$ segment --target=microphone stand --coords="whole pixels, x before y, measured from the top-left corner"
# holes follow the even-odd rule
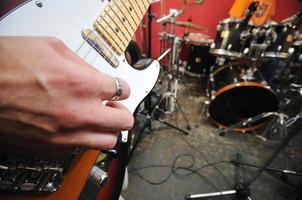
[[[281,142],[270,156],[269,158],[265,160],[261,166],[257,166],[252,164],[241,162],[241,155],[237,153],[236,160],[231,160],[231,164],[236,165],[235,181],[235,185],[233,190],[223,191],[218,191],[210,193],[196,194],[187,195],[185,198],[186,200],[199,199],[207,199],[215,197],[220,197],[227,200],[229,195],[236,196],[236,199],[241,200],[252,200],[251,196],[250,185],[254,183],[255,181],[264,171],[276,178],[280,180],[296,191],[300,197],[302,196],[301,191],[301,186],[297,186],[292,182],[288,180],[286,176],[289,175],[302,176],[301,172],[285,169],[279,169],[268,167],[273,162],[280,152],[286,148],[294,137],[299,134],[302,134],[302,127],[301,118],[296,118],[298,119],[294,122],[295,126],[291,128],[289,132],[287,132],[288,123],[283,119],[280,120],[281,131],[281,135],[285,136]],[[254,174],[248,181],[244,181],[243,176],[243,170],[242,166],[252,167],[253,168],[258,168]],[[242,177],[239,180],[238,177]],[[293,123],[289,124],[293,125]]]

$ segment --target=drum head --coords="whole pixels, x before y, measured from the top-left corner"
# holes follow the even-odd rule
[[[245,86],[236,86],[221,93],[212,100],[209,107],[209,112],[212,118],[220,125],[228,127],[235,124],[247,119],[258,115],[267,112],[273,112],[277,110],[279,102],[277,97],[275,93],[271,90],[264,87],[243,85]]]

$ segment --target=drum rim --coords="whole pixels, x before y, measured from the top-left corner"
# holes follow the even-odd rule
[[[276,96],[278,95],[270,88],[264,86],[263,84],[251,81],[244,81],[246,82],[242,82],[232,83],[227,85],[219,89],[218,90],[218,91],[214,93],[213,97],[211,97],[211,100],[213,100],[219,96],[220,95],[227,91],[231,90],[238,87],[257,87],[265,89],[269,91]]]
[[[264,126],[267,122],[268,121],[264,121],[264,122],[257,124],[254,125],[249,127],[238,128],[234,128],[231,130],[238,132],[246,132],[255,130]],[[212,117],[211,117],[213,120],[218,126],[218,127],[223,128],[230,128],[230,126],[227,126],[222,124],[218,122]]]
[[[264,52],[262,56],[262,57],[275,58],[279,58],[286,59],[290,56],[288,55],[290,54],[282,52],[278,53],[274,52]]]
[[[233,67],[233,64],[228,64],[220,67],[210,74],[210,78],[212,78],[214,76],[219,72],[227,68],[232,67]]]
[[[224,56],[235,57],[239,58],[243,57],[243,53],[233,52],[235,51],[230,51],[223,49],[216,49],[212,48],[214,49],[210,49],[210,53],[217,55]]]

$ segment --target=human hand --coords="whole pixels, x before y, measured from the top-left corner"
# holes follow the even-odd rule
[[[98,71],[85,62],[70,50],[60,41],[54,38],[38,37],[0,37],[0,145],[1,150],[22,152],[47,153],[70,150],[76,147],[81,147],[101,149],[109,149],[115,145],[118,132],[132,128],[134,120],[131,112],[118,102],[110,100],[114,96],[116,88],[114,78]],[[131,92],[126,82],[122,80],[123,90],[120,100],[127,98]],[[105,105],[101,101],[109,100]]]

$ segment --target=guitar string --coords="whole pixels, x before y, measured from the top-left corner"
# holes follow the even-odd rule
[[[117,45],[118,47],[117,42],[115,39],[114,41],[109,45],[111,49],[115,49],[113,47],[113,45]],[[90,64],[92,65],[99,56],[98,53],[95,58],[94,58]],[[101,25],[98,19],[96,19],[96,23],[98,23],[101,27]],[[108,59],[111,60],[114,55],[113,53]],[[103,19],[104,18],[100,16],[102,15],[99,15],[100,19],[101,17],[105,23],[106,22],[107,25],[108,23]],[[111,21],[113,21],[112,18],[108,15],[110,14],[107,14],[109,17]],[[108,3],[106,6],[106,7],[111,8]],[[105,8],[105,9],[102,11],[106,13]],[[90,48],[94,48],[95,47],[94,45]],[[113,3],[114,3],[118,6],[115,2],[114,0]],[[117,51],[115,50],[113,51],[117,53]],[[122,32],[120,30],[119,34]],[[120,35],[119,35],[116,36],[120,37]],[[113,12],[113,13],[115,12],[111,9]],[[88,57],[89,52],[87,55]],[[113,30],[112,27],[111,29]],[[100,34],[102,35],[101,32]],[[89,51],[91,51],[90,49]]]
[[[80,56],[86,63],[86,58],[88,57],[92,50],[93,49],[95,49],[97,43],[89,44],[84,38],[82,43],[75,52],[78,56]],[[79,55],[80,50],[83,48],[85,44],[88,44],[90,47],[87,52],[83,57]],[[91,65],[95,62],[98,57],[103,57],[99,54],[100,53],[96,51],[96,55],[91,61],[89,64]],[[114,49],[113,46],[114,45],[116,44],[117,46],[117,42],[118,41],[114,40],[111,45],[109,45],[111,49]],[[104,9],[103,12],[107,13],[110,19],[110,23],[111,22],[114,22],[112,18]],[[110,8],[112,12],[116,14],[113,10],[109,4],[107,4],[106,7]],[[122,32],[119,27],[120,32],[116,35],[120,38]],[[89,39],[89,37],[93,32],[90,30],[87,36]],[[129,14],[131,14],[130,13],[123,2],[121,1],[124,7],[125,7]],[[113,2],[120,10],[120,8],[117,3],[113,0]],[[114,56],[114,55],[113,53],[109,58],[109,60],[113,58],[111,57]],[[96,22],[100,25],[99,21],[97,19]],[[122,22],[119,18],[118,16],[119,21]],[[132,18],[134,20],[132,16],[130,15]],[[117,51],[113,51],[116,52],[117,54]],[[127,20],[129,19],[127,18],[126,18]],[[129,0],[128,2],[130,3]],[[139,20],[138,16],[137,17]],[[104,18],[103,20],[105,21]],[[114,31],[112,28],[111,29]],[[103,18],[102,16],[101,18]],[[108,24],[109,22],[108,23],[105,24]],[[126,39],[127,41],[127,38]]]

